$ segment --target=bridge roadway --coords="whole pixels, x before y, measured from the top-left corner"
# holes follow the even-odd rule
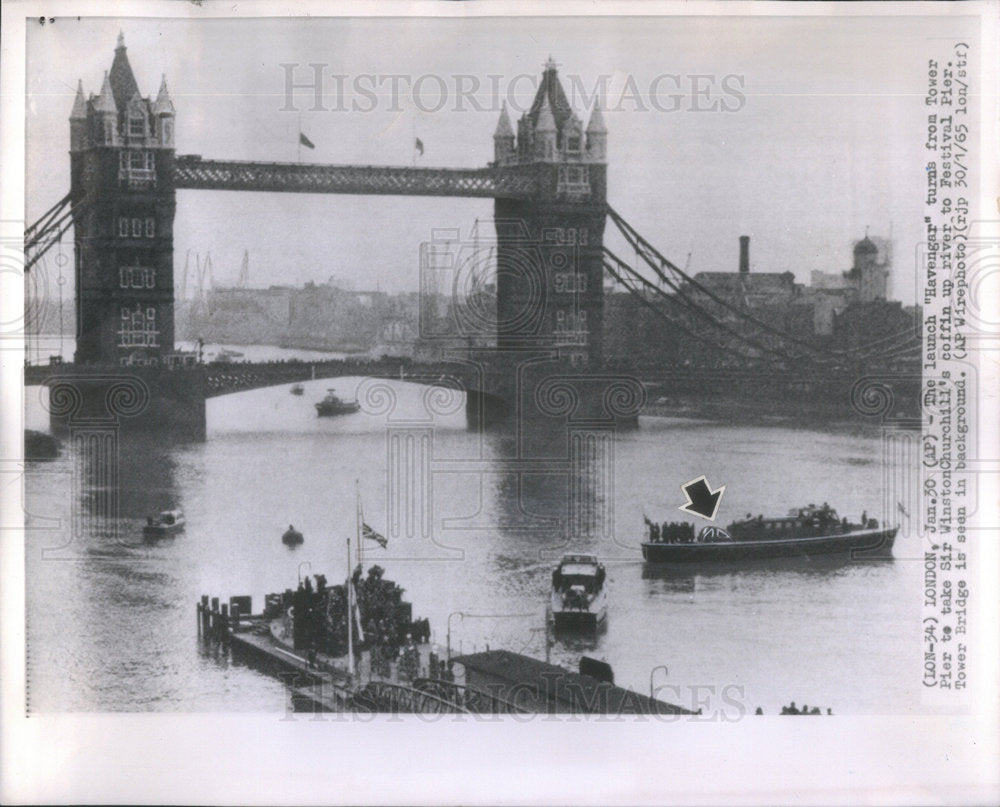
[[[765,413],[810,419],[863,417],[899,421],[919,417],[920,374],[911,370],[891,372],[843,368],[808,372],[743,368],[647,368],[638,372],[606,370],[590,376],[586,373],[559,375],[559,366],[538,365],[539,376],[521,378],[515,356],[500,356],[496,362],[458,359],[423,363],[402,359],[209,363],[180,369],[84,366],[66,364],[25,367],[25,384],[49,386],[52,416],[75,420],[122,415],[130,419],[138,415],[157,431],[170,430],[165,424],[181,422],[180,433],[204,440],[204,400],[210,397],[299,382],[348,376],[406,381],[438,389],[439,394],[424,396],[429,411],[453,408],[451,393],[466,393],[466,409],[471,429],[506,421],[515,408],[527,415],[532,400],[552,395],[546,415],[578,423],[595,415],[581,407],[560,410],[567,384],[579,386],[582,394],[588,380],[598,383],[590,392],[611,390],[618,379],[635,389],[630,405],[635,413],[730,419],[744,413],[749,415]],[[358,392],[362,409],[372,414],[386,414],[393,395],[380,384],[367,384]]]
[[[208,160],[196,155],[177,156],[173,174],[174,188],[179,189],[227,190],[374,195],[399,195],[524,199],[532,198],[537,190],[535,175],[515,167],[503,168],[457,169],[384,166],[365,166]]]
[[[403,359],[360,360],[355,359],[321,361],[213,362],[185,368],[159,370],[159,374],[165,378],[175,376],[178,380],[192,373],[204,376],[205,399],[232,393],[311,380],[349,376],[396,379],[459,390],[479,389],[477,370],[471,363],[451,362],[416,363]],[[59,379],[69,379],[79,374],[91,375],[96,372],[125,376],[133,372],[143,375],[155,370],[151,368],[80,366],[69,363],[46,365],[30,365],[25,368],[25,386],[49,385]]]

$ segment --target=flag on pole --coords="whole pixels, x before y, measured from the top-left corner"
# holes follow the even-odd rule
[[[387,545],[387,538],[380,534],[366,523],[362,522],[362,538],[369,539],[375,541],[384,549]]]
[[[909,518],[909,514],[906,510],[901,502],[897,502],[897,508],[900,513],[907,518]]]
[[[300,145],[306,146],[306,147],[311,149],[315,149],[315,145],[303,134],[305,133],[300,132],[299,141]]]
[[[424,153],[424,144],[420,138],[415,138],[415,150],[422,156]]]

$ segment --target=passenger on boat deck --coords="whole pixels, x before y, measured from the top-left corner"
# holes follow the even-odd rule
[[[861,523],[862,527],[866,527],[868,522],[867,516],[867,512],[868,511],[864,510],[861,519]]]

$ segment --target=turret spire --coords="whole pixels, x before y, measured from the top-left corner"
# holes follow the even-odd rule
[[[503,102],[500,117],[494,135],[494,139],[514,138],[514,132],[509,117],[505,101]]]
[[[601,102],[599,96],[595,101],[594,106],[587,129],[588,134],[594,133],[597,134],[606,134],[607,130],[601,109]]]
[[[169,93],[164,73],[161,78],[161,83],[159,91],[152,110],[154,115],[174,115],[175,111]]]
[[[108,72],[105,71],[101,90],[94,104],[94,108],[96,112],[117,114],[117,107],[112,89]]]
[[[83,91],[82,84],[82,80],[78,80],[78,85],[74,102],[70,117],[70,120],[86,120],[87,112],[86,100]]]
[[[125,48],[124,38],[123,31],[120,29],[117,40],[116,50],[124,50]]]
[[[543,101],[535,128],[537,132],[556,132],[557,130],[555,119],[553,115],[552,108],[547,95]]]
[[[135,95],[139,92],[139,88],[128,60],[123,36],[120,32],[110,72],[110,82],[116,105],[119,110],[124,110]]]

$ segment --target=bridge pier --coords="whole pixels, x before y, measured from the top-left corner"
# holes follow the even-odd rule
[[[513,422],[513,416],[514,408],[503,398],[478,390],[467,390],[466,395],[466,413],[468,429],[472,431],[502,427]]]
[[[37,382],[49,388],[48,410],[53,434],[74,435],[84,428],[91,432],[96,429],[126,436],[135,432],[152,432],[175,441],[204,441],[206,437],[206,395],[205,372],[199,367],[168,370],[152,367],[114,367],[63,365],[50,368]],[[36,379],[26,378],[28,383]]]

